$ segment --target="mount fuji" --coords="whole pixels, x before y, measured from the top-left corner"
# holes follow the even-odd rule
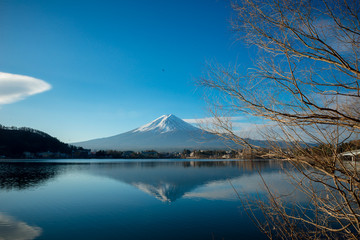
[[[234,147],[233,143],[226,142],[220,137],[207,131],[198,128],[173,115],[164,115],[147,124],[128,132],[109,137],[90,140],[82,142],[72,143],[73,145],[94,150],[103,150],[138,151],[145,150],[168,151],[181,151],[185,149],[195,150],[194,149],[208,150],[223,149],[229,149],[229,144]]]

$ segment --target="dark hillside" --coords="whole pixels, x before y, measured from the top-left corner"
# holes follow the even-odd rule
[[[64,143],[53,137],[43,132],[34,129],[28,128],[5,127],[0,125],[0,156],[4,156],[12,158],[20,158],[24,156],[24,152],[37,153],[50,151],[51,152],[57,152],[69,154],[74,150],[78,149],[78,148]]]

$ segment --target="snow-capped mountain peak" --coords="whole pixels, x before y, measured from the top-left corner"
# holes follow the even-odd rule
[[[199,129],[186,122],[172,114],[167,114],[169,115],[164,115],[147,124],[144,125],[132,131],[135,132],[147,132],[151,131],[159,133],[163,133],[175,131],[190,131],[199,130]]]
[[[225,142],[220,137],[196,127],[171,114],[167,115],[164,115],[147,124],[128,132],[104,138],[95,139],[77,143],[73,143],[73,145],[96,150],[144,151],[145,150],[151,150],[168,152],[171,151],[182,151],[185,149],[228,149],[230,142]]]

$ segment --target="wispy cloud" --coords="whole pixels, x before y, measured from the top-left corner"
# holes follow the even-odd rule
[[[0,105],[8,104],[16,102],[24,99],[29,96],[37,94],[51,89],[51,85],[45,81],[28,76],[8,73],[0,72]]]
[[[197,124],[208,123],[214,122],[215,118],[211,117],[207,117],[207,118],[188,119],[183,119],[185,122],[193,124]],[[236,116],[238,117],[223,117],[227,119],[228,119],[232,121],[244,120],[244,117],[240,116]]]
[[[231,122],[234,131],[242,131],[247,130],[245,131],[254,130],[258,130],[256,129],[261,128],[264,126],[264,122],[261,122],[260,119],[251,118],[242,116],[233,116],[231,117],[220,117],[220,120],[226,122]],[[182,119],[186,122],[191,124],[204,125],[211,125],[218,122],[218,120],[212,117],[206,117],[208,118],[188,119]]]
[[[242,137],[251,138],[260,140],[264,140],[263,136],[260,134],[260,130],[264,130],[267,127],[272,127],[270,122],[258,118],[246,116],[232,116],[230,117],[220,117],[221,122],[222,121],[231,123],[231,128],[234,133]],[[221,131],[221,127],[220,129],[216,127],[218,123],[216,119],[212,117],[207,118],[189,119],[182,119],[188,123],[197,125],[205,129],[211,130],[215,125],[216,132],[217,131]]]

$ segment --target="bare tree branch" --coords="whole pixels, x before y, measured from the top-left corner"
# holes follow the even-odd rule
[[[272,148],[272,155],[291,163],[298,175],[288,175],[295,187],[305,193],[310,201],[307,206],[301,205],[291,207],[264,182],[269,196],[268,201],[259,200],[254,203],[262,211],[265,222],[261,222],[256,216],[251,205],[250,212],[254,222],[272,239],[327,239],[331,238],[352,239],[360,239],[360,168],[357,161],[348,161],[340,154],[360,147],[360,141],[348,143],[360,134],[360,72],[359,68],[360,40],[360,0],[241,0],[231,3],[235,15],[231,24],[240,41],[244,40],[251,46],[260,50],[255,67],[243,75],[235,67],[230,69],[219,65],[209,65],[208,74],[198,81],[208,92],[208,96],[216,95],[218,98],[211,111],[215,120],[214,129],[221,135],[234,140],[241,146],[257,151],[257,147],[248,143],[247,139],[236,134],[230,121],[223,116],[227,115],[248,114],[271,122],[277,128],[261,134],[267,137]],[[287,142],[287,147],[280,146],[277,141]]]

